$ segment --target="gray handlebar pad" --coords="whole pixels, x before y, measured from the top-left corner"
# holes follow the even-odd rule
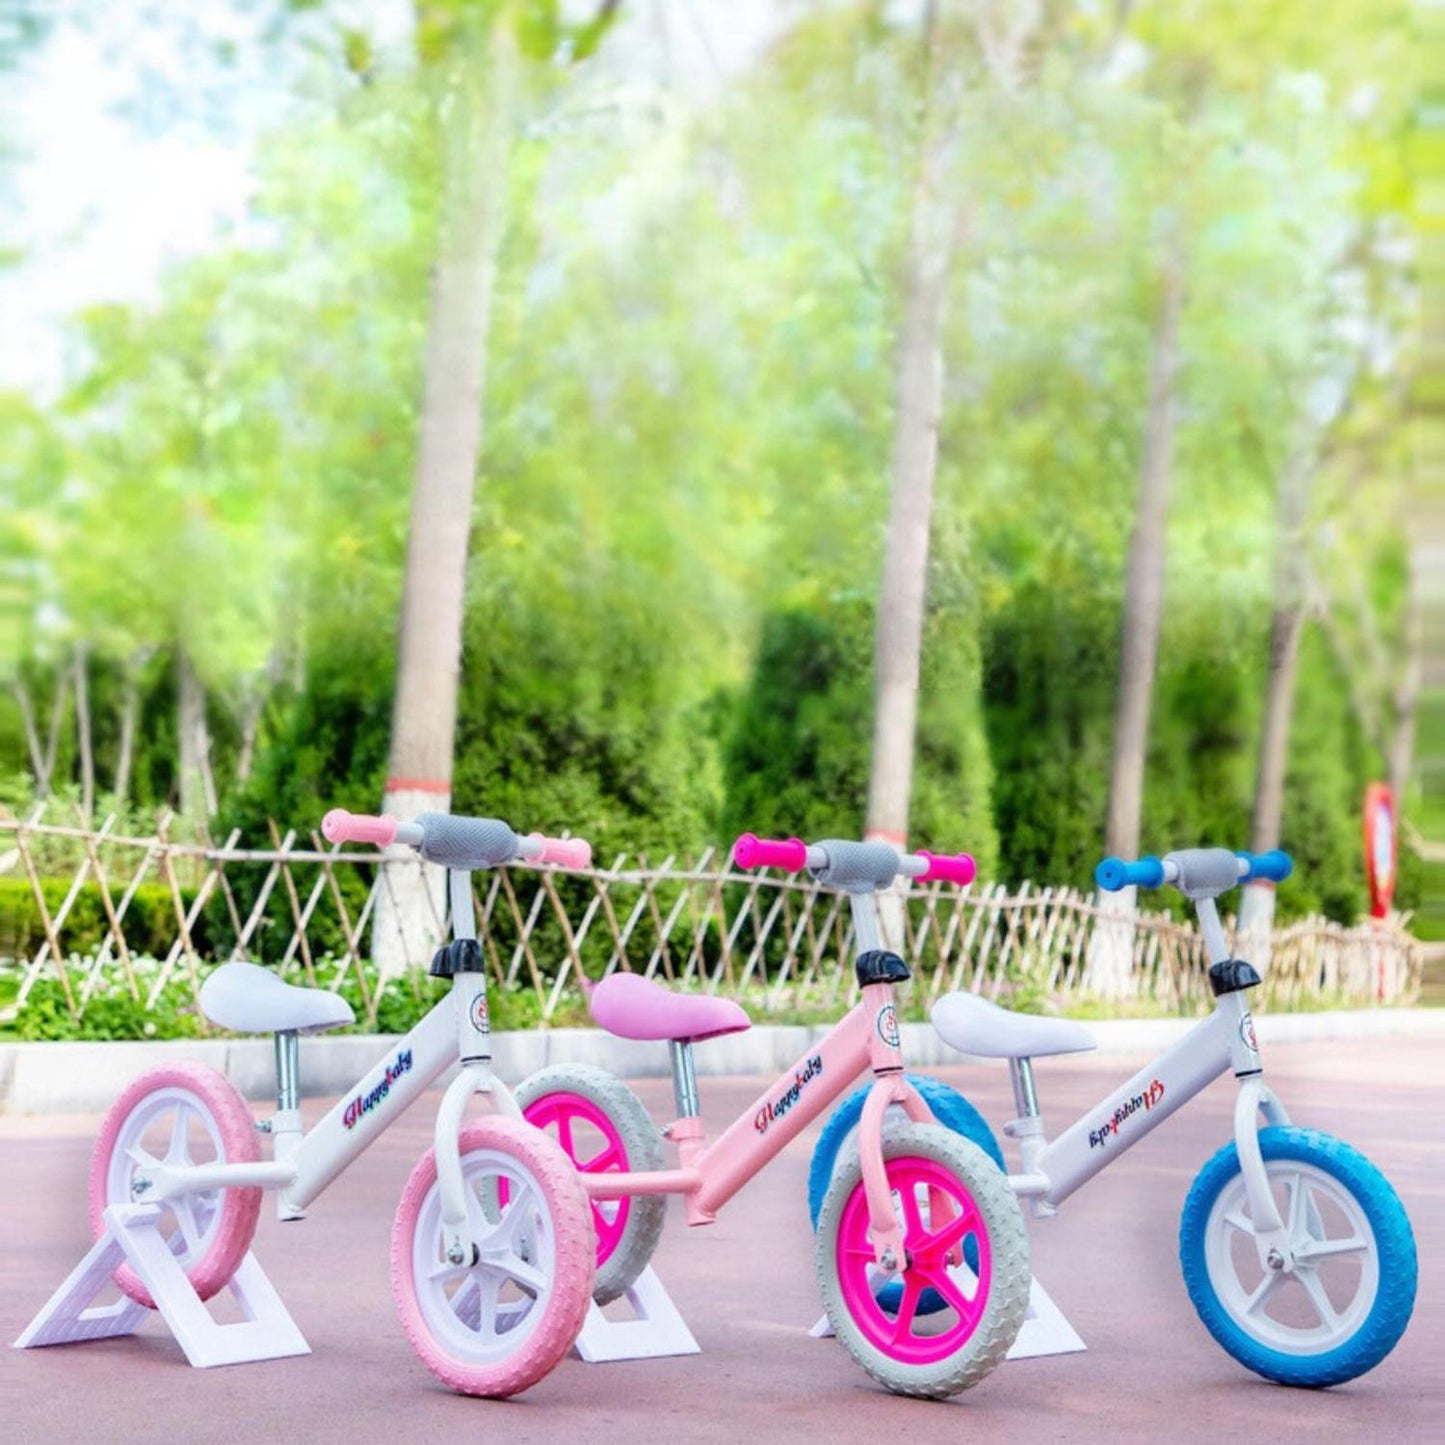
[[[899,853],[888,844],[838,840],[822,840],[814,846],[826,852],[827,862],[824,867],[810,869],[812,876],[822,884],[850,892],[865,892],[888,887],[896,878],[899,866]]]
[[[1176,851],[1166,855],[1164,861],[1175,865],[1178,870],[1176,885],[1181,893],[1193,900],[1215,897],[1238,885],[1242,866],[1236,854],[1226,848],[1196,848]]]
[[[519,842],[518,836],[509,825],[498,819],[473,818],[439,813],[422,813],[413,820],[423,829],[423,840],[418,850],[427,861],[459,870],[470,870],[501,865],[517,857]]]

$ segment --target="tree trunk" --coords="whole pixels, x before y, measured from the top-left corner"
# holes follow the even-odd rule
[[[83,642],[78,642],[74,648],[73,671],[75,698],[75,716],[81,776],[81,803],[82,815],[88,825],[93,813],[95,788],[93,741],[88,691],[88,669],[87,650]]]
[[[117,808],[122,808],[127,803],[134,752],[134,741],[139,705],[139,688],[138,667],[133,660],[126,663],[120,717],[119,747],[113,785],[113,791]]]
[[[209,758],[210,740],[206,717],[206,699],[204,689],[195,672],[184,646],[177,648],[179,768],[179,801],[182,817],[198,825],[216,812],[217,805]]]
[[[502,24],[493,30],[491,61],[482,95],[460,91],[453,113],[445,163],[445,201],[438,257],[433,275],[424,370],[419,452],[415,473],[400,626],[398,668],[384,810],[402,819],[449,808],[462,634],[467,552],[482,426],[485,360],[498,251],[505,224],[505,204],[518,60],[513,37]],[[422,867],[408,848],[388,868],[391,884],[379,895],[372,951],[385,974],[429,957],[444,911],[440,870]]]
[[[45,759],[37,729],[32,700],[23,679],[17,679],[14,684],[14,691],[21,716],[34,782],[36,797],[43,797],[48,787],[48,778],[45,767]]]
[[[940,32],[931,7],[927,19],[923,126],[913,200],[904,311],[896,371],[897,416],[892,461],[892,487],[887,537],[875,623],[875,711],[865,835],[904,848],[907,838],[919,684],[923,620],[944,371],[940,340],[946,303],[948,272],[957,237],[959,209],[944,176],[952,129],[939,115],[935,92],[942,63]]]
[[[54,785],[60,738],[68,687],[68,679],[64,667],[58,667],[56,677],[45,754],[43,761],[43,780],[37,780],[37,796],[41,798],[48,796]]]
[[[1164,267],[1151,356],[1148,410],[1135,525],[1128,558],[1121,642],[1121,662],[1105,842],[1108,853],[1125,858],[1134,858],[1138,852],[1144,766],[1164,590],[1166,551],[1166,528],[1175,423],[1178,325],[1183,301],[1183,279],[1177,263]]]
[[[1250,850],[1261,853],[1279,846],[1290,726],[1298,667],[1299,642],[1303,627],[1307,573],[1303,538],[1314,461],[1306,448],[1288,462],[1279,484],[1276,577],[1266,695],[1258,760],[1250,839]],[[1263,967],[1274,913],[1275,891],[1271,883],[1258,883],[1244,888],[1240,917],[1241,929],[1254,935],[1255,960]]]
[[[1176,253],[1163,264],[1149,370],[1149,392],[1135,526],[1128,557],[1121,640],[1121,661],[1105,841],[1107,853],[1130,860],[1138,854],[1145,754],[1164,593],[1167,514],[1176,413],[1176,376],[1178,364],[1178,330],[1184,295],[1183,269]],[[1107,913],[1120,915],[1116,921],[1101,922],[1092,935],[1088,972],[1092,989],[1113,998],[1132,992],[1134,888],[1099,896],[1099,906]]]

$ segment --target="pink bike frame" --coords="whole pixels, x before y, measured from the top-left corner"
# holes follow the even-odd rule
[[[882,1155],[882,1125],[888,1105],[898,1103],[914,1122],[931,1122],[934,1116],[905,1078],[891,984],[878,983],[865,986],[861,1002],[756,1100],[709,1147],[700,1117],[678,1119],[666,1132],[678,1147],[680,1168],[666,1171],[582,1174],[583,1184],[591,1198],[614,1199],[643,1194],[682,1194],[690,1226],[710,1224],[722,1206],[870,1067],[877,1077],[859,1124],[860,1151],[870,1219],[870,1235],[880,1262],[890,1249],[897,1268],[904,1260],[903,1227],[894,1210]]]

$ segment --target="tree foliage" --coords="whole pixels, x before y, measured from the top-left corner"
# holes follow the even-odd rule
[[[1281,904],[1348,915],[1360,906],[1357,812],[1363,782],[1378,774],[1406,603],[1399,422],[1409,304],[1408,189],[1397,141],[1419,80],[1400,6],[1353,0],[1328,27],[1299,7],[1198,4],[1052,7],[1029,53],[1028,104],[969,91],[950,181],[967,200],[969,237],[953,276],[910,831],[923,846],[972,849],[1001,878],[1084,884],[1101,847],[1123,584],[1161,244],[1182,236],[1188,278],[1164,622],[1145,777],[1143,846],[1245,842],[1265,671],[1278,477],[1311,416],[1319,474],[1307,543],[1314,582],[1288,772],[1283,842],[1302,862]],[[643,86],[634,65],[648,35],[623,12],[524,6],[529,63],[568,65],[513,145],[489,351],[488,422],[472,529],[453,806],[652,855],[727,843],[735,830],[857,834],[867,790],[875,586],[883,552],[918,50],[906,8],[868,4],[811,10],[748,67],[708,85]],[[57,402],[2,399],[5,681],[27,680],[40,717],[74,638],[89,640],[101,785],[115,756],[124,669],[139,668],[143,714],[133,796],[154,805],[175,795],[175,660],[184,651],[207,687],[225,819],[312,824],[325,804],[373,807],[383,784],[427,289],[438,228],[440,73],[480,7],[423,4],[406,58],[339,18],[310,15],[295,75],[323,76],[259,147],[251,219],[230,245],[170,270],[157,300],[93,308],[74,319],[77,365]],[[28,767],[19,715],[0,706],[0,739],[14,772]],[[256,727],[255,771],[235,777],[246,727]]]

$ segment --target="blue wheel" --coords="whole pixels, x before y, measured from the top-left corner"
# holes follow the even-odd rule
[[[1225,1351],[1260,1376],[1284,1384],[1320,1388],[1353,1379],[1377,1365],[1397,1343],[1409,1322],[1416,1293],[1417,1255],[1410,1223],[1398,1196],[1383,1175],[1354,1148],[1321,1132],[1293,1127],[1270,1127],[1260,1131],[1261,1150],[1276,1203],[1288,1229],[1292,1262],[1276,1272],[1260,1263],[1251,1226],[1248,1201],[1235,1143],[1222,1148],[1200,1171],[1185,1202],[1180,1231],[1181,1266],[1190,1297],[1205,1326]]]
[[[845,1098],[830,1116],[815,1147],[809,1171],[808,1198],[811,1222],[816,1230],[821,1210],[845,1145],[852,1139],[872,1085],[864,1085]],[[945,1083],[928,1077],[909,1074],[904,1077],[919,1093],[939,1123],[978,1146],[1003,1172],[1007,1172],[1002,1149],[987,1122],[962,1094]],[[877,1297],[881,1309],[895,1313],[902,1298],[902,1285],[892,1281],[881,1288]],[[944,1302],[930,1289],[923,1291],[916,1313],[929,1315],[944,1308]],[[970,1269],[978,1269],[977,1243],[971,1238],[965,1242],[964,1260]]]

